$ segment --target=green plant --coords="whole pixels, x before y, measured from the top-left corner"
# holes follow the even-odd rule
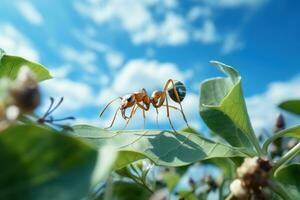
[[[278,131],[261,145],[255,134],[248,115],[242,90],[241,77],[235,69],[222,63],[214,61],[212,63],[229,76],[221,78],[215,78],[202,82],[199,104],[199,113],[208,127],[213,133],[213,139],[208,139],[193,129],[187,128],[176,133],[165,130],[157,130],[111,131],[88,125],[65,126],[61,127],[52,126],[51,123],[39,123],[34,113],[40,98],[38,82],[52,78],[46,68],[39,64],[34,63],[19,57],[7,55],[1,51],[0,56],[0,140],[1,148],[0,157],[1,163],[0,168],[2,172],[0,176],[0,199],[146,199],[150,198],[155,199],[163,198],[168,199],[207,199],[211,193],[217,193],[219,199],[300,199],[299,179],[295,175],[300,169],[300,163],[294,160],[300,149],[300,144],[297,144],[282,156],[275,160],[269,151],[269,146],[279,138],[288,137],[299,138],[300,125]],[[179,186],[179,182],[189,169],[208,165],[207,175],[201,178],[201,174],[195,174],[188,180],[188,186]],[[212,169],[217,169],[222,173],[219,177],[208,175]],[[298,104],[294,102],[280,105],[291,110]],[[294,112],[298,112],[299,106]]]

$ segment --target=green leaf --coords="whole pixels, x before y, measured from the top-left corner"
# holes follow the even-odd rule
[[[167,187],[170,193],[172,193],[179,181],[180,181],[181,177],[177,174],[172,172],[167,172],[169,173],[165,173],[164,176],[165,182],[166,180]]]
[[[136,160],[147,158],[154,162],[156,165],[167,166],[180,166],[187,165],[194,162],[207,159],[221,157],[246,157],[245,149],[236,148],[232,147],[206,139],[193,133],[179,132],[181,133],[175,133],[167,131],[150,130],[134,131],[111,131],[90,126],[84,125],[73,126],[74,132],[69,133],[84,139],[98,147],[107,144],[115,145],[118,149],[119,153],[118,159],[115,165],[115,169],[119,169]]]
[[[0,133],[0,144],[1,148],[0,155],[0,199],[13,200],[23,199],[37,200],[41,199],[46,200],[67,200],[82,199],[88,192],[93,174],[101,174],[98,169],[94,170],[97,159],[97,151],[90,145],[76,138],[61,134],[45,128],[31,125],[15,125]]]
[[[225,78],[215,78],[204,81],[201,86],[200,107],[200,114],[207,125],[211,130],[226,140],[230,145],[237,147],[246,147],[249,151],[253,150],[253,144],[260,154],[260,148],[249,119],[242,90],[241,82],[241,78],[239,74],[235,69],[220,62],[212,61],[218,68],[229,76]]]
[[[37,63],[32,62],[20,57],[14,56],[6,55],[2,53],[0,53],[0,78],[3,77],[7,77],[11,79],[16,79],[19,70],[22,66],[26,66],[30,68],[35,74],[37,77],[39,81],[47,80],[52,78],[48,70],[43,66]]]
[[[298,175],[300,174],[300,164],[291,164],[280,169],[276,172],[275,177],[284,187],[285,190],[291,198],[292,199],[299,199],[300,195],[300,180]]]
[[[263,145],[263,151],[266,155],[269,146],[272,142],[279,138],[284,137],[295,137],[299,139],[300,139],[300,125],[296,125],[296,126],[286,129],[283,130],[278,132],[266,140],[264,144]]]
[[[287,100],[289,101],[285,101],[280,104],[279,107],[285,110],[294,114],[300,115],[300,100]]]
[[[198,199],[194,192],[192,191],[184,190],[180,190],[182,191],[178,191],[177,194],[177,195],[186,200],[196,200]]]

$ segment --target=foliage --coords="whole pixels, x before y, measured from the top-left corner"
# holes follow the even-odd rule
[[[199,113],[208,127],[213,133],[213,139],[209,139],[192,128],[186,128],[180,131],[174,132],[166,130],[124,130],[112,131],[88,125],[69,126],[65,124],[55,124],[53,117],[48,120],[38,118],[34,112],[37,107],[39,95],[38,82],[52,78],[47,69],[41,65],[16,56],[5,55],[4,51],[0,51],[0,142],[2,149],[0,153],[1,166],[0,185],[0,199],[134,199],[208,199],[213,194],[217,195],[219,199],[229,199],[238,198],[242,195],[252,198],[258,198],[263,199],[269,197],[272,191],[276,195],[271,198],[284,199],[300,199],[299,181],[295,175],[300,169],[300,164],[297,156],[300,150],[300,145],[296,142],[294,146],[286,149],[279,145],[280,156],[275,159],[269,147],[273,148],[286,137],[299,138],[300,125],[286,129],[282,127],[264,142],[258,139],[252,127],[248,114],[243,94],[241,76],[234,68],[216,61],[211,62],[219,69],[225,73],[227,77],[209,79],[202,82],[199,104]],[[294,113],[299,114],[299,99],[282,103],[280,107]],[[205,174],[190,173],[196,169],[206,169]],[[22,71],[24,65],[28,67],[31,73]],[[184,177],[188,177],[188,181],[183,184]],[[216,169],[219,173],[211,173]],[[253,186],[253,181],[258,184]],[[244,181],[244,185],[238,184]]]

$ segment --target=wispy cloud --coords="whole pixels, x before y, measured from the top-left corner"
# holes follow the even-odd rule
[[[54,79],[45,81],[41,83],[42,88],[46,95],[50,97],[51,96],[55,98],[62,97],[64,97],[64,101],[63,105],[59,111],[63,113],[63,112],[67,112],[71,111],[74,113],[79,110],[88,107],[95,105],[95,97],[92,87],[87,84],[80,82],[62,78],[56,78]]]
[[[4,24],[0,24],[0,47],[8,53],[11,54],[21,56],[34,61],[39,61],[39,54],[35,48],[30,40],[24,35],[15,27],[11,24],[10,23],[6,23]]]
[[[244,48],[244,43],[240,40],[238,35],[235,33],[228,33],[224,38],[223,44],[221,48],[221,53],[226,54],[228,54],[234,51],[236,51]]]
[[[123,64],[124,58],[120,53],[116,52],[108,52],[107,54],[106,52],[105,58],[107,63],[109,67],[113,68],[117,68],[121,66]]]
[[[79,30],[75,30],[73,33],[80,43],[86,47],[96,52],[100,53],[100,56],[103,56],[104,59],[107,64],[111,69],[115,69],[121,67],[125,59],[123,54],[109,46],[89,36],[92,29],[93,31],[94,29],[90,27],[89,29],[83,31],[83,32]]]
[[[264,128],[268,128],[270,131],[273,126],[275,122],[276,117],[279,111],[277,108],[278,104],[285,100],[292,98],[300,98],[300,92],[299,88],[300,82],[300,74],[294,78],[288,81],[284,82],[274,82],[270,84],[265,92],[261,94],[255,95],[246,99],[247,104],[251,120],[254,126],[258,131]],[[294,120],[290,114],[287,122],[293,122]]]
[[[205,21],[202,29],[200,30],[194,26],[193,21],[202,16],[211,17],[211,12],[210,8],[197,6],[193,8],[186,14],[176,12],[176,9],[179,3],[178,1],[168,1],[164,0],[160,1],[150,1],[130,0],[125,2],[118,0],[119,1],[114,0],[102,2],[95,1],[89,2],[81,0],[77,0],[74,4],[75,9],[84,16],[89,18],[101,25],[110,24],[117,24],[130,35],[132,42],[137,45],[144,44],[168,45],[175,46],[185,44],[194,39],[198,40],[199,41],[207,44],[215,41],[216,35],[216,29],[212,21]],[[157,12],[152,12],[155,7]],[[160,13],[160,9],[164,9]],[[194,38],[193,35],[197,36]]]
[[[213,6],[224,7],[230,8],[243,7],[258,7],[264,4],[270,0],[202,0],[202,2],[204,2],[209,5]]]
[[[212,14],[212,9],[207,6],[201,6],[203,7],[197,6],[193,6],[195,7],[192,7],[189,11],[187,15],[187,19],[190,21],[194,21],[200,18],[201,17],[210,17]]]
[[[17,7],[20,12],[26,20],[30,23],[34,25],[41,25],[43,22],[43,18],[41,14],[31,2],[27,1],[18,1],[17,3]]]
[[[205,20],[201,29],[197,30],[194,31],[194,37],[195,39],[207,44],[214,43],[218,41],[219,37],[214,24],[211,20]]]
[[[71,63],[76,64],[87,72],[89,73],[93,73],[97,72],[97,66],[93,63],[95,63],[97,58],[96,54],[92,51],[88,50],[79,51],[74,48],[67,46],[62,46],[60,49],[61,55],[65,60]]]
[[[149,23],[145,28],[140,30],[133,33],[133,42],[136,44],[146,43],[150,43],[152,42],[161,45],[178,45],[186,43],[189,41],[189,33],[186,27],[186,24],[184,19],[180,16],[172,12],[170,12],[166,14],[164,21],[163,21],[159,24],[153,23]]]

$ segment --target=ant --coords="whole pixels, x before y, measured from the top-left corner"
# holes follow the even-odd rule
[[[186,93],[186,88],[182,82],[169,79],[166,83],[162,92],[157,90],[152,93],[151,97],[148,95],[146,89],[143,89],[137,92],[127,95],[123,97],[118,97],[109,102],[104,108],[100,114],[100,118],[107,108],[115,101],[119,99],[121,100],[121,104],[115,113],[112,120],[111,124],[107,128],[107,129],[112,127],[119,111],[121,111],[122,117],[127,121],[124,128],[126,128],[130,120],[133,116],[138,108],[142,109],[143,113],[144,123],[145,125],[145,111],[149,111],[151,103],[156,111],[158,116],[158,108],[166,105],[167,113],[167,117],[172,128],[176,132],[170,117],[170,108],[180,111],[187,126],[189,127],[187,120],[182,107],[181,103],[185,97]],[[180,105],[180,109],[174,106],[169,105],[168,101],[167,94],[169,95],[171,99]],[[130,108],[133,107],[130,113],[130,117],[126,116],[126,109]],[[157,122],[158,124],[158,118],[156,118]]]
[[[71,128],[65,125],[63,125],[55,123],[55,122],[67,120],[75,120],[75,118],[73,117],[68,117],[59,119],[55,119],[51,116],[50,115],[60,106],[63,101],[63,97],[61,97],[57,104],[54,107],[54,98],[52,97],[50,97],[50,105],[48,109],[45,114],[41,117],[37,119],[37,123],[42,124],[43,124],[47,123],[55,126],[60,127],[64,129],[71,129]]]

